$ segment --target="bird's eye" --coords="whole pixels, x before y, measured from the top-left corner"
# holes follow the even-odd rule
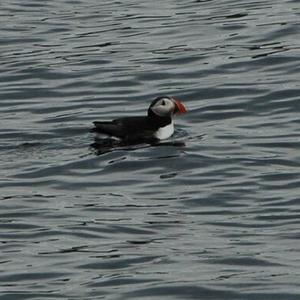
[[[164,100],[163,100],[161,104],[164,106],[166,104]]]

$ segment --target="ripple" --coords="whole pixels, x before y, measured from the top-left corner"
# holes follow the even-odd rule
[[[192,299],[299,299],[299,252],[297,227],[299,216],[299,141],[298,117],[299,75],[298,11],[297,1],[247,1],[227,0],[220,3],[212,0],[178,2],[166,1],[157,6],[145,1],[131,1],[124,3],[117,1],[55,1],[48,3],[33,0],[12,2],[4,0],[1,15],[2,72],[0,76],[1,120],[0,222],[1,282],[2,297],[9,299],[58,298],[83,299],[165,299],[169,298]],[[109,144],[93,147],[93,136],[88,132],[95,119],[109,120],[120,116],[145,114],[151,99],[162,94],[175,95],[187,104],[189,113],[175,121],[176,130],[173,137],[156,145],[137,145]]]

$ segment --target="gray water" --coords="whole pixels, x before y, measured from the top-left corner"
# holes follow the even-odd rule
[[[241,1],[237,0],[95,1],[72,1],[2,0],[0,4],[0,138],[0,192],[0,299],[271,299],[300,300],[300,205],[300,3],[296,0]],[[151,100],[158,95],[175,95],[185,103],[190,112],[176,120],[176,131],[173,137],[161,145],[144,144],[96,150],[91,147],[93,137],[89,130],[94,120],[109,120],[115,117],[144,114]]]

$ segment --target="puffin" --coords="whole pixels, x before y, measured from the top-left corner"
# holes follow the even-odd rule
[[[174,132],[174,126],[173,119],[175,115],[183,114],[187,112],[186,106],[178,98],[167,96],[159,96],[152,101],[145,116],[134,116],[115,119],[111,121],[97,121],[93,122],[94,126],[91,131],[101,136],[104,135],[125,142],[133,142],[158,141],[168,139]]]

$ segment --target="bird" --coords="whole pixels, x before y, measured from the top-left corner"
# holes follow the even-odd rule
[[[152,101],[145,116],[134,116],[118,118],[111,121],[97,121],[93,122],[94,126],[91,131],[97,134],[108,136],[112,138],[116,138],[122,142],[157,141],[167,139],[174,133],[174,129],[173,116],[188,112],[186,107],[177,97],[163,96],[159,96]]]

